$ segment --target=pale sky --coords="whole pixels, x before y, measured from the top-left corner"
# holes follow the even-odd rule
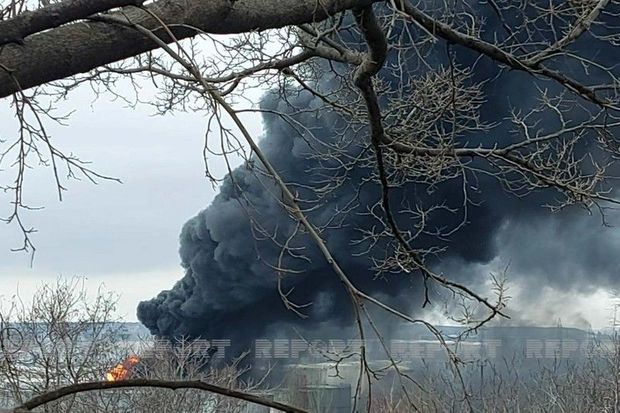
[[[50,168],[39,168],[29,171],[25,189],[25,198],[31,206],[44,206],[43,210],[25,214],[28,224],[38,229],[33,239],[37,249],[33,267],[28,254],[11,252],[11,248],[19,247],[22,241],[15,225],[0,225],[0,296],[11,296],[19,287],[20,295],[28,296],[36,286],[61,276],[70,277],[77,275],[87,277],[90,290],[103,283],[107,288],[121,293],[120,312],[127,320],[136,320],[135,309],[138,301],[151,298],[163,289],[170,288],[181,275],[178,253],[178,236],[184,222],[209,204],[216,192],[205,176],[202,154],[207,117],[200,113],[185,113],[153,117],[154,109],[142,105],[134,109],[104,97],[95,102],[89,88],[83,87],[62,104],[60,114],[74,111],[65,127],[49,123],[48,132],[59,147],[92,162],[96,171],[122,179],[123,183],[105,182],[95,185],[85,181],[69,181],[62,203],[58,201]],[[0,101],[0,137],[10,139],[16,136],[17,124],[9,107],[10,99]],[[260,117],[255,116],[247,122],[257,138],[261,131]],[[10,199],[6,194],[0,194],[0,210],[3,217],[7,215]],[[209,164],[221,175],[226,171],[223,161],[216,159]],[[13,179],[14,171],[0,171],[3,184]]]

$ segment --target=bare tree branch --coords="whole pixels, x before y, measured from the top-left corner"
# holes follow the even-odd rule
[[[100,66],[153,50],[159,46],[151,40],[138,32],[121,26],[92,21],[83,21],[78,23],[64,26],[26,38],[21,45],[13,44],[5,45],[0,52],[0,98],[5,97],[20,89],[25,89],[88,71]],[[232,2],[228,0],[201,1],[197,0],[161,0],[147,6],[147,10],[157,15],[170,29],[177,40],[197,35],[200,31],[213,34],[233,34],[319,21],[355,6],[370,4],[375,0],[332,0],[321,2],[319,7],[314,0],[241,0]],[[136,8],[120,13],[112,13],[106,17],[129,20],[155,32],[166,43],[173,41],[161,27],[161,22],[145,11]],[[27,33],[33,30],[24,29]]]
[[[135,6],[139,6],[146,0],[100,0],[96,1],[84,0],[68,0],[63,2],[54,4],[31,11],[24,12],[9,20],[0,21],[0,46],[9,43],[13,43],[24,44],[24,39],[28,36],[78,20],[83,19],[93,14],[104,12],[112,9],[131,5]]]
[[[306,411],[292,406],[270,400],[262,397],[237,390],[230,389],[200,381],[177,381],[146,379],[128,379],[128,380],[92,382],[73,384],[54,390],[33,398],[25,402],[21,405],[13,409],[12,412],[17,413],[25,411],[30,411],[36,408],[70,395],[89,391],[128,388],[148,387],[163,388],[174,390],[185,389],[198,389],[242,400],[267,407],[273,408],[280,411],[290,413],[307,413]]]
[[[407,0],[395,0],[398,7],[418,24],[429,32],[451,42],[476,51],[488,57],[513,69],[530,73],[534,75],[539,75],[553,80],[557,82],[586,99],[603,107],[610,106],[610,103],[598,97],[594,90],[583,84],[558,71],[547,68],[540,63],[541,59],[533,61],[523,60],[480,38],[458,32],[446,24],[434,19],[414,6]]]

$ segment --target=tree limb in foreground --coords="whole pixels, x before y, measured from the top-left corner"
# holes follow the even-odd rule
[[[22,44],[5,44],[0,50],[0,98],[8,96],[21,89],[25,89],[61,79],[158,48],[157,44],[142,34],[123,26],[91,21],[79,21],[24,38]],[[202,31],[213,34],[233,34],[263,30],[320,21],[353,7],[371,4],[378,0],[325,0],[319,8],[315,0],[240,0],[232,2],[228,0],[159,0],[147,6],[147,12],[136,7],[127,7],[116,13],[110,13],[107,17],[126,19],[153,31],[167,44],[173,41],[161,27],[161,23],[152,16],[157,15],[169,28],[177,39],[192,37]],[[31,27],[21,27],[19,33],[28,33],[33,31]]]
[[[69,385],[43,394],[35,397],[25,402],[22,405],[8,411],[15,413],[29,411],[49,403],[70,395],[91,391],[124,388],[137,388],[141,387],[162,388],[174,390],[185,389],[198,389],[246,401],[252,403],[276,409],[283,412],[292,413],[307,413],[305,410],[270,400],[266,398],[236,390],[218,386],[201,381],[177,381],[142,379],[128,379],[130,380],[112,381],[104,381],[81,383]]]

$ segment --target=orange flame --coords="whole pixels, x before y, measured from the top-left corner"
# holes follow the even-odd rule
[[[128,379],[131,373],[132,367],[139,363],[140,359],[137,355],[131,355],[123,362],[118,364],[111,369],[106,373],[106,381],[118,381]]]

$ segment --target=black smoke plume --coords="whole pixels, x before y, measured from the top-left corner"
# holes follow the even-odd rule
[[[347,327],[351,322],[351,305],[336,277],[308,238],[302,234],[294,238],[292,246],[306,258],[285,257],[285,266],[299,271],[284,278],[282,289],[294,303],[311,305],[300,310],[309,317],[302,318],[286,308],[278,291],[277,263],[280,249],[266,234],[272,234],[282,244],[297,226],[277,201],[279,191],[271,181],[257,173],[257,160],[238,167],[225,181],[212,204],[185,224],[180,235],[180,256],[185,275],[172,288],[138,305],[138,318],[154,334],[165,337],[179,336],[225,338],[244,344],[271,331],[274,326],[297,326],[307,330]],[[495,178],[480,174],[471,195],[476,205],[469,205],[467,225],[446,240],[427,235],[417,239],[417,247],[437,246],[446,249],[432,265],[442,269],[441,263],[450,263],[448,276],[476,287],[486,276],[475,271],[475,264],[487,263],[499,257],[511,262],[511,274],[532,286],[532,298],[539,285],[552,285],[562,289],[607,287],[617,284],[620,261],[616,253],[617,232],[602,230],[599,217],[574,209],[552,214],[542,206],[552,202],[556,195],[552,190],[535,192],[523,198],[509,194]],[[367,212],[380,198],[380,189],[370,178],[373,171],[362,165],[343,176],[343,184],[320,200],[320,207],[308,212],[310,220],[319,226],[328,224],[337,211],[347,211],[323,233],[327,244],[352,281],[366,292],[380,294],[404,311],[413,311],[421,305],[421,281],[415,274],[390,274],[379,277],[371,270],[372,258],[382,258],[381,244],[366,254],[367,245],[351,242],[360,238],[361,230],[370,230],[378,223]],[[485,83],[483,90],[486,100],[481,109],[483,119],[501,124],[490,132],[466,137],[471,146],[481,143],[504,143],[512,139],[504,118],[514,106],[526,110],[532,107],[540,85],[558,93],[559,86],[537,80],[524,73],[498,72],[496,65],[486,58],[475,62],[474,80],[494,79]],[[285,181],[291,183],[302,199],[317,198],[312,189],[330,180],[325,163],[313,155],[315,149],[287,123],[265,111],[263,137],[259,145]],[[459,209],[462,203],[461,181],[451,180],[436,186],[409,184],[392,191],[393,205],[415,204],[428,206],[440,203]],[[335,130],[342,130],[348,120],[331,113],[317,118],[314,114],[292,114],[298,122],[312,127],[315,136],[324,143],[333,143]],[[289,101],[298,108],[317,107],[323,103],[305,90],[290,89]],[[433,215],[429,227],[451,227],[463,217],[446,210]],[[291,108],[274,93],[267,93],[261,103],[261,108],[291,113]],[[456,59],[465,66],[473,63],[479,56],[455,47]],[[445,44],[437,46],[436,62],[445,62]],[[262,233],[252,227],[248,213],[250,207],[252,217],[263,229]],[[361,146],[352,146],[350,155],[357,154]],[[401,217],[400,226],[406,228],[407,220]],[[618,52],[610,51],[610,62]]]

